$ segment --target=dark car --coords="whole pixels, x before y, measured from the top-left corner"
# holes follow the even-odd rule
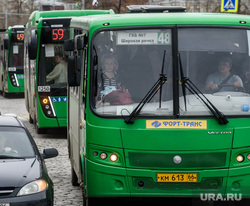
[[[48,174],[44,161],[44,159],[58,156],[58,151],[53,148],[44,149],[43,154],[40,154],[38,149],[30,133],[21,121],[17,117],[4,116],[0,115],[0,206],[22,206],[27,205],[42,206],[53,205],[54,194],[53,183]]]

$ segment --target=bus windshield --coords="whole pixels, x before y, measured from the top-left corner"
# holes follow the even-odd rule
[[[63,43],[59,43],[61,44],[42,44],[41,46],[39,62],[39,85],[41,86],[50,85],[51,88],[57,88],[66,87],[67,77],[67,64],[64,55],[64,50]]]
[[[173,61],[173,34],[172,29],[151,29],[108,31],[99,32],[95,37],[92,44],[93,64],[93,92],[94,111],[100,115],[109,116],[122,116],[129,115],[143,99],[158,80],[162,72],[166,76],[167,80],[162,87],[155,91],[148,101],[144,104],[142,109],[138,115],[145,116],[171,116],[175,115],[188,116],[214,116],[211,111],[201,98],[206,99],[212,103],[218,110],[228,116],[235,115],[249,115],[250,108],[250,68],[249,61],[250,51],[249,47],[250,43],[250,31],[245,29],[231,28],[178,28],[177,36],[174,38],[178,40],[178,66],[174,67]],[[182,81],[184,77],[190,81],[199,89],[197,93],[192,92]],[[178,104],[179,111],[174,113],[174,107]],[[164,59],[164,51],[166,54]]]
[[[15,67],[17,71],[18,70],[22,70],[23,72],[23,54],[24,46],[23,42],[12,42],[10,47],[9,56],[9,67]]]
[[[69,33],[69,29],[64,27],[61,25],[51,25],[51,27],[46,27],[42,28],[41,33],[41,41],[39,59],[39,75],[38,86],[48,86],[53,89],[54,88],[58,89],[61,88],[66,88],[67,84],[67,59],[64,53],[64,39],[68,39]],[[54,27],[56,26],[62,26],[60,27]]]

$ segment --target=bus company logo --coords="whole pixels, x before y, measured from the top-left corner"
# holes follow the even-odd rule
[[[242,198],[242,194],[240,193],[236,194],[238,193],[228,193],[223,197],[224,196],[220,193],[216,194],[212,193],[201,193],[200,196],[201,201],[240,201]]]
[[[162,125],[161,124],[161,123],[157,121],[155,121],[152,123],[152,127],[153,126],[156,128]]]
[[[175,164],[179,164],[183,161],[182,160],[181,156],[177,155],[175,156],[174,156],[173,161]]]

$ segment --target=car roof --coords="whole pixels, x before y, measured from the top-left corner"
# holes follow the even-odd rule
[[[9,126],[20,127],[24,127],[20,120],[16,117],[12,116],[8,116],[0,115],[0,127],[3,126]]]

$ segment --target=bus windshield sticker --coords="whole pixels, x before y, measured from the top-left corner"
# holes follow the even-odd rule
[[[9,67],[8,70],[9,71],[15,72],[16,71],[16,67]]]
[[[119,115],[126,116],[124,115],[129,115],[133,110],[134,109],[133,106],[126,105],[124,106],[117,106],[117,109],[116,114]]]
[[[149,129],[207,129],[207,121],[205,120],[147,120],[146,123],[146,128]]]
[[[63,27],[63,25],[62,24],[58,24],[56,25],[51,25],[52,28],[59,27]]]
[[[171,34],[170,30],[133,30],[129,31],[121,31],[117,32],[117,45],[170,45],[171,43]]]
[[[45,56],[48,57],[54,57],[55,56],[54,53],[54,46],[51,44],[46,44],[45,47]]]
[[[50,92],[50,86],[38,86],[38,92]]]
[[[13,54],[18,54],[18,47],[19,46],[15,45],[13,47]]]

